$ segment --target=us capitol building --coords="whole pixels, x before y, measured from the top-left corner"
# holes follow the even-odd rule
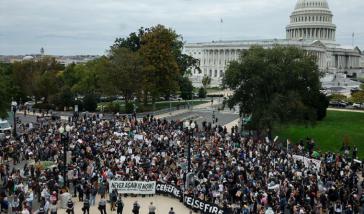
[[[185,45],[184,52],[200,60],[201,73],[193,70],[191,78],[193,85],[198,87],[202,85],[201,81],[204,75],[211,76],[211,87],[221,86],[222,78],[229,62],[233,60],[237,60],[242,51],[248,49],[253,45],[259,45],[265,48],[270,48],[275,45],[294,46],[300,47],[317,56],[317,64],[320,69],[326,73],[326,77],[322,79],[323,87],[332,93],[349,93],[350,89],[358,87],[359,83],[348,79],[345,75],[355,75],[359,76],[363,75],[361,69],[364,63],[364,57],[358,47],[344,46],[340,45],[335,42],[336,25],[332,23],[333,15],[326,0],[298,0],[294,10],[290,17],[290,23],[286,28],[286,39],[258,40],[228,41],[222,41],[202,43],[190,43]]]

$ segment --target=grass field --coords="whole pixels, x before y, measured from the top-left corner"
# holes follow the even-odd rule
[[[345,136],[347,136],[349,140],[350,146],[356,145],[358,148],[358,155],[360,159],[364,159],[364,113],[345,112],[333,111],[327,111],[327,117],[323,121],[319,122],[314,126],[305,127],[305,125],[293,125],[277,127],[273,135],[278,135],[280,139],[285,139],[289,138],[292,142],[297,143],[300,139],[304,139],[307,137],[312,138],[316,141],[316,145],[320,147],[321,151],[325,151],[340,152]]]

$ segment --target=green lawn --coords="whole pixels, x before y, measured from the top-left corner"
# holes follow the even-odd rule
[[[305,127],[305,125],[292,125],[277,127],[274,134],[279,136],[281,140],[289,138],[292,142],[297,143],[300,139],[304,139],[307,137],[313,138],[322,151],[340,152],[345,135],[349,138],[350,145],[356,145],[358,148],[358,154],[360,159],[364,159],[364,113],[345,112],[333,111],[328,111],[327,116],[323,121],[319,122],[314,126]]]

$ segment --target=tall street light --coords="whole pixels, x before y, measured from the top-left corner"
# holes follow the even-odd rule
[[[187,156],[188,154],[187,160],[188,158],[188,172],[192,171],[191,170],[191,135],[193,138],[193,133],[196,126],[196,124],[194,122],[190,123],[190,122],[186,120],[184,123],[184,127],[186,131],[186,133],[188,136],[188,152]]]
[[[12,101],[11,103],[13,114],[13,124],[14,122],[13,127],[13,133],[14,139],[17,135],[16,126],[16,115],[17,107],[17,103],[16,101]]]
[[[67,155],[69,136],[70,131],[71,133],[72,127],[67,124],[64,128],[62,124],[58,130],[61,135],[61,144],[63,144],[64,152],[63,160],[64,164],[63,173],[64,184],[66,187],[66,183],[67,165]],[[65,133],[66,135],[63,134]]]

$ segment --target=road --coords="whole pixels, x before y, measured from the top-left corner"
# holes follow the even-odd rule
[[[167,119],[172,120],[194,120],[199,126],[205,121],[208,123],[213,123],[213,115],[215,115],[215,118],[217,118],[217,123],[214,123],[215,124],[223,126],[239,118],[239,115],[234,113],[235,112],[227,111],[218,111],[214,109],[208,108],[206,109],[198,109],[187,112],[177,115],[169,117],[167,117]]]

